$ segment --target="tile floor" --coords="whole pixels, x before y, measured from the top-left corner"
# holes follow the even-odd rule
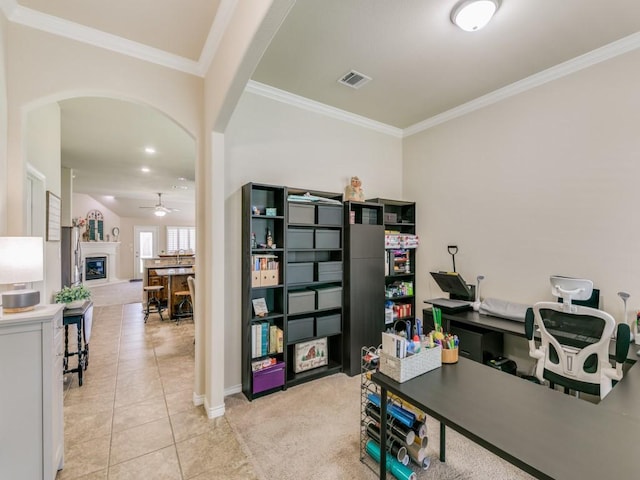
[[[78,387],[77,374],[66,374],[65,380],[64,415],[65,441],[65,463],[55,480],[142,479],[209,480],[258,479],[225,418],[208,419],[202,407],[195,407],[192,402],[194,375],[194,343],[193,322],[189,319],[178,324],[166,320],[162,323],[157,314],[152,314],[145,325],[140,303],[95,307],[90,342],[90,356],[82,387]],[[70,338],[75,338],[75,332],[70,332]]]

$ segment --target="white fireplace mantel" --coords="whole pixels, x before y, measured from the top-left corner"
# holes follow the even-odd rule
[[[102,256],[107,257],[107,279],[85,280],[82,282],[88,286],[96,286],[102,284],[111,283],[120,281],[117,275],[117,259],[120,242],[82,242],[80,243],[83,274],[83,278],[85,278],[85,274],[84,270],[85,266],[85,259],[88,257],[93,257]]]

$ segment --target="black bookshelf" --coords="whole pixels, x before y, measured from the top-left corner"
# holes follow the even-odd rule
[[[345,230],[345,284],[344,307],[345,315],[343,339],[344,352],[343,361],[343,371],[351,377],[361,372],[361,350],[363,346],[377,345],[381,344],[381,334],[384,330],[384,294],[385,288],[384,265],[384,243],[383,206],[375,203],[357,202],[349,202],[344,204]]]
[[[416,202],[379,198],[375,198],[367,201],[382,205],[383,209],[382,223],[385,230],[386,239],[384,249],[385,258],[383,264],[385,268],[384,276],[385,290],[385,303],[390,302],[395,306],[395,313],[391,314],[387,308],[385,312],[385,328],[391,327],[400,320],[407,320],[413,322],[418,314],[415,301],[416,283],[416,277],[415,273],[417,249],[413,246],[409,249],[405,244],[395,245],[391,241],[395,235],[416,235]]]
[[[343,230],[341,194],[254,183],[243,185],[242,197],[242,391],[249,400],[292,386],[342,371],[342,350]],[[310,358],[323,363],[305,370],[301,369],[295,353],[315,351],[319,356]],[[264,299],[268,312],[265,316],[257,316],[253,306],[254,299]],[[303,195],[308,192],[318,200],[309,202],[289,201],[293,197]],[[260,325],[259,333],[261,337],[256,346],[256,325]],[[276,333],[275,352],[273,346],[272,329]],[[262,264],[268,268],[264,271],[257,270]],[[263,328],[266,324],[268,332],[266,340]],[[255,372],[256,363],[262,368]],[[279,330],[282,340],[276,339]],[[277,272],[270,268],[277,264]]]

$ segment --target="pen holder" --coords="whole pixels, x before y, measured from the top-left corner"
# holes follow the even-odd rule
[[[458,348],[450,349],[443,348],[442,351],[442,363],[445,364],[450,364],[457,363],[458,361]]]

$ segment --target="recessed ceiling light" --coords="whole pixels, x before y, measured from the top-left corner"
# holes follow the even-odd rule
[[[181,181],[187,181],[187,178],[183,177],[178,177],[178,180]]]
[[[114,200],[115,197],[112,195],[105,195],[104,198],[106,200]]]
[[[148,146],[143,150],[148,154],[154,154],[156,153],[156,149],[154,147]]]
[[[150,168],[148,167],[142,167],[140,170],[145,173],[146,173],[150,172]]]
[[[188,186],[184,185],[172,185],[172,188],[175,189],[188,190]]]
[[[464,0],[455,7],[451,14],[451,19],[453,23],[463,30],[468,31],[476,31],[481,29],[487,25],[499,7],[499,0]]]

